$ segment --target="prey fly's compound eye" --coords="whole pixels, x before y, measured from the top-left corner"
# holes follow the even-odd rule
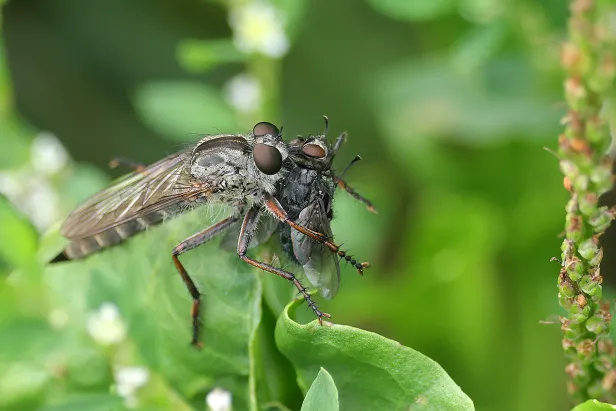
[[[316,144],[307,144],[302,147],[302,149],[303,153],[311,157],[316,158],[323,158],[327,155],[326,154],[325,150],[320,146]]]
[[[255,137],[267,135],[271,135],[275,136],[279,135],[279,130],[276,126],[271,123],[267,122],[260,122],[255,125],[253,129],[253,134]]]
[[[253,158],[258,169],[265,174],[270,175],[276,174],[282,167],[283,160],[280,151],[275,147],[266,144],[258,143],[254,145],[253,152]],[[256,129],[258,125],[254,127]]]

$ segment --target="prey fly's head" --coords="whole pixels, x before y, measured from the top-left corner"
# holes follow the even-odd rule
[[[310,135],[307,137],[299,137],[293,140],[289,144],[289,154],[293,161],[301,167],[312,169],[321,172],[330,170],[334,157],[347,134],[342,134],[333,145],[328,142],[326,136],[328,129],[328,118],[324,115],[325,124],[325,128],[322,134],[318,135]]]

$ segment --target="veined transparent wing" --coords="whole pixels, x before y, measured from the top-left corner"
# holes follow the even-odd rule
[[[298,262],[302,265],[305,275],[312,285],[318,288],[322,296],[327,299],[331,299],[337,294],[340,280],[340,275],[339,262],[337,256],[321,244],[315,241],[295,230],[291,228],[291,237],[294,254]],[[326,216],[325,207],[322,201],[318,201],[308,206],[301,211],[296,223],[317,232],[321,232],[331,238],[333,238],[329,221]]]
[[[74,210],[68,217],[61,228],[61,234],[70,239],[77,239],[89,237],[132,220],[154,212],[163,210],[185,201],[191,201],[208,194],[211,190],[207,183],[193,180],[189,172],[191,151],[189,149],[173,154],[147,167],[143,170],[131,173],[120,179],[109,187],[95,194]]]

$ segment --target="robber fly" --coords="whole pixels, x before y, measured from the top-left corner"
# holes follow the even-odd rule
[[[228,230],[223,243],[233,240],[239,257],[249,264],[287,279],[295,285],[320,322],[331,315],[319,310],[304,287],[293,273],[254,259],[246,255],[249,248],[267,239],[278,230],[283,249],[292,261],[302,266],[308,280],[327,298],[332,298],[337,292],[339,280],[339,257],[349,262],[362,274],[368,263],[360,263],[334,243],[330,227],[334,190],[339,186],[374,211],[371,203],[359,195],[332,171],[332,162],[345,137],[344,132],[332,147],[326,140],[327,122],[323,135],[297,139],[287,144],[276,126],[267,122],[259,122],[248,135],[226,134],[206,136],[194,145],[148,166],[133,165],[135,171],[88,199],[71,213],[61,227],[61,234],[71,241],[63,252],[51,262],[56,262],[83,258],[99,250],[116,244],[152,226],[186,211],[208,203],[220,203],[232,206],[232,215],[184,240],[172,250],[172,260],[192,298],[192,345],[199,346],[200,293],[178,257]]]

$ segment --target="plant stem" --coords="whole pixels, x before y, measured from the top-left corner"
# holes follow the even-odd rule
[[[599,197],[613,188],[612,161],[606,153],[611,141],[608,118],[604,114],[611,110],[609,102],[615,96],[616,62],[616,30],[613,22],[616,17],[616,2],[608,0],[572,0],[570,7],[571,14],[568,26],[569,41],[562,48],[561,63],[567,74],[564,84],[565,95],[569,108],[564,120],[566,127],[558,139],[560,167],[564,175],[564,185],[572,194],[566,208],[566,237],[562,245],[562,267],[558,278],[559,302],[569,315],[560,319],[564,336],[562,344],[569,361],[566,370],[569,377],[568,390],[578,401],[595,398],[611,402],[616,398],[616,362],[614,346],[609,336],[611,315],[608,302],[602,301],[602,279],[599,266],[604,254],[598,240],[616,216],[616,210],[598,205]]]

